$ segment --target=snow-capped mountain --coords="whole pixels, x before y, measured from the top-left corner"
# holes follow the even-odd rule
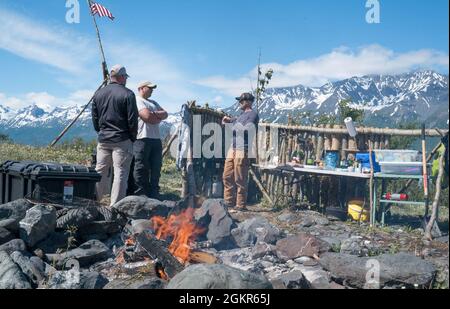
[[[301,86],[268,89],[261,99],[260,110],[261,118],[266,121],[281,122],[286,122],[289,115],[293,116],[300,112],[309,112],[313,114],[337,114],[339,101],[350,99],[352,107],[365,110],[367,124],[391,127],[403,122],[424,121],[430,126],[447,126],[449,116],[448,101],[449,97],[448,84],[448,77],[432,71],[421,71],[396,76],[382,75],[375,75],[352,78],[327,84],[317,88]],[[234,114],[238,112],[239,107],[237,104],[226,111]]]
[[[261,120],[283,123],[287,121],[289,115],[294,116],[298,113],[308,111],[314,114],[336,114],[338,110],[338,104],[341,100],[350,99],[353,106],[366,111],[366,124],[384,127],[394,127],[403,122],[420,121],[425,121],[429,127],[447,127],[449,116],[448,99],[449,101],[448,76],[431,71],[422,71],[394,76],[384,75],[377,75],[357,77],[326,84],[321,87],[306,87],[301,85],[293,87],[268,89],[264,95],[260,107]],[[52,109],[46,106],[33,105],[17,111],[8,108],[0,102],[0,133],[7,133],[14,141],[22,143],[44,145],[50,143],[71,120],[81,111],[82,107],[59,107]],[[88,108],[65,138],[81,137],[87,140],[95,139],[96,135],[91,122],[91,110]],[[165,136],[179,121],[179,115],[173,114],[162,126],[162,131]],[[235,115],[239,108],[237,104],[224,111]]]
[[[25,108],[15,111],[0,105],[0,132],[8,134],[15,142],[37,145],[45,145],[50,143],[82,110],[84,106],[62,107],[51,108],[34,104]],[[88,141],[96,138],[97,136],[92,124],[91,115],[91,109],[89,106],[75,124],[69,131],[63,140],[69,140],[75,137],[80,137]],[[166,136],[180,119],[175,115],[170,115],[168,119],[161,125],[162,136]]]

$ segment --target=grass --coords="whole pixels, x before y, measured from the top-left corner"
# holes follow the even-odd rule
[[[8,143],[0,143],[0,163],[8,160],[19,161],[23,161],[52,162],[68,164],[77,164],[91,166],[92,155],[96,147],[95,142],[86,143],[76,140],[69,144],[66,143],[53,148],[47,147],[37,147]],[[181,173],[177,170],[174,158],[166,157],[163,162],[161,182],[161,189],[164,199],[176,201],[180,200],[182,182]]]
[[[90,165],[91,159],[92,149],[89,145],[83,146],[66,147],[62,146],[53,148],[45,147],[37,147],[6,143],[2,143],[0,146],[0,163],[8,160],[23,161],[28,160],[42,162],[54,162],[70,164],[75,164]]]

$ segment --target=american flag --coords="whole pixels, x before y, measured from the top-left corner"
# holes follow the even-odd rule
[[[103,6],[97,3],[91,2],[91,10],[93,15],[98,15],[101,17],[108,17],[112,20],[116,19],[115,18],[109,10]]]

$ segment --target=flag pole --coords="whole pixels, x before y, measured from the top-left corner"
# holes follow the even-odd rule
[[[102,68],[104,80],[108,80],[109,78],[109,74],[107,66],[106,59],[100,34],[100,33],[96,19],[93,13],[92,12],[92,4],[91,0],[87,0],[88,5],[90,14],[92,17],[93,21],[96,31],[98,41],[101,55],[102,59]]]
[[[101,40],[100,33],[94,14],[92,14],[91,0],[87,0],[88,5],[90,14],[92,16],[94,25],[96,30],[98,42],[99,44],[102,60],[103,81],[95,93],[99,90],[104,87],[108,84],[109,76],[103,45]],[[54,147],[65,135],[78,120],[81,116],[87,109],[92,102],[94,97],[94,95],[80,112],[62,132],[58,136],[48,147]]]

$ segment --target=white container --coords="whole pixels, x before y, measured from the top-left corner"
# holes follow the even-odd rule
[[[354,138],[355,137],[357,136],[357,131],[352,118],[350,117],[348,118],[346,118],[345,121],[344,121],[347,128],[347,130],[350,136]]]
[[[400,163],[417,162],[421,162],[421,157],[419,151],[413,150],[374,150],[376,161],[380,163],[383,162],[396,162]]]
[[[386,174],[409,175],[422,175],[423,173],[423,166],[421,162],[379,162],[379,163],[381,167],[381,172]]]

